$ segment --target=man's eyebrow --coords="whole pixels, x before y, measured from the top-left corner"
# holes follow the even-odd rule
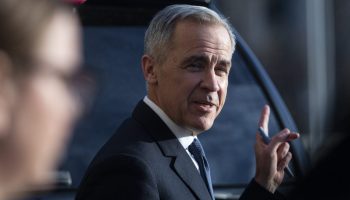
[[[193,55],[186,58],[181,62],[182,65],[195,62],[209,63],[210,62],[210,58],[208,56],[199,54],[200,55]],[[218,60],[217,64],[228,67],[231,67],[231,60],[223,59],[219,59],[219,62]]]
[[[205,55],[194,55],[190,56],[184,59],[182,63],[183,64],[195,62],[199,62],[197,61],[208,63],[209,61],[209,57]]]

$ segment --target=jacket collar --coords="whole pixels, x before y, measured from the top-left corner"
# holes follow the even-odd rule
[[[202,178],[195,167],[191,159],[186,152],[176,137],[156,113],[148,106],[141,100],[136,107],[132,115],[135,120],[142,124],[145,129],[151,136],[158,145],[164,156],[173,157],[173,162],[171,162],[172,167],[174,170],[183,181],[196,195],[200,199],[211,199],[211,196]]]

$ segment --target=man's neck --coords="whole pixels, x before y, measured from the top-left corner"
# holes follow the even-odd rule
[[[162,120],[169,128],[175,135],[178,138],[189,136],[193,136],[193,132],[190,130],[180,126],[173,121],[158,105],[147,96],[142,100],[162,119]]]

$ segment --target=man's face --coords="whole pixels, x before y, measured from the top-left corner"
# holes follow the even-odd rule
[[[165,61],[155,67],[156,74],[155,99],[153,99],[160,108],[177,124],[198,133],[209,129],[220,112],[224,104],[226,96],[228,83],[228,77],[231,66],[232,49],[230,37],[226,29],[222,25],[206,24],[200,24],[190,21],[184,21],[177,24],[169,50],[166,53]]]

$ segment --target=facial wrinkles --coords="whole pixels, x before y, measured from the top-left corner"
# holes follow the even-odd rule
[[[219,45],[215,43],[208,40],[201,40],[201,43],[196,43],[185,51],[183,52],[185,58],[197,57],[199,58],[202,57],[204,62],[206,66],[205,69],[205,73],[211,73],[215,75],[214,80],[219,87],[220,88],[216,91],[203,90],[201,87],[203,80],[199,81],[195,86],[190,93],[188,97],[188,102],[194,102],[206,104],[217,107],[215,108],[218,113],[221,109],[224,102],[225,97],[221,95],[225,95],[225,86],[227,83],[227,77],[220,77],[216,76],[215,68],[221,62],[230,63],[231,57],[230,51],[231,52],[230,48],[225,48],[224,45],[219,46]]]
[[[201,130],[207,129],[215,118],[219,113],[224,103],[226,94],[227,82],[227,75],[222,76],[217,71],[222,63],[230,63],[232,54],[231,43],[225,29],[219,26],[205,25],[205,26],[187,22],[183,22],[178,24],[173,38],[172,47],[169,51],[170,56],[167,65],[174,73],[168,72],[169,77],[173,79],[171,87],[165,87],[164,93],[171,93],[168,89],[172,87],[178,87],[174,91],[182,93],[185,99],[180,98],[181,103],[172,107],[177,109],[169,109],[169,113],[173,112],[173,116],[177,116],[175,121],[180,124],[193,128],[197,127]],[[199,69],[189,67],[191,63],[202,65]],[[197,109],[199,104],[203,104],[203,109]],[[212,87],[215,82],[218,86]],[[206,80],[210,82],[202,82]]]
[[[187,49],[188,50],[183,51],[183,56],[184,58],[188,58],[194,55],[196,56],[198,55],[199,56],[208,57],[210,61],[210,66],[214,66],[218,63],[217,62],[222,60],[226,62],[230,62],[232,54],[229,46],[222,44],[221,46],[219,42],[213,42],[209,40],[203,39],[200,40],[195,42],[194,43],[194,44]]]
[[[206,54],[202,54],[194,57],[202,58],[202,60],[206,60],[205,63],[206,66],[203,72],[203,73],[208,74],[206,73],[211,73],[211,77],[214,73],[214,81],[216,81],[216,83],[211,83],[213,84],[217,84],[219,88],[218,89],[217,91],[212,91],[207,89],[202,86],[204,80],[200,80],[193,88],[188,97],[188,102],[206,104],[211,106],[215,106],[217,111],[222,108],[224,97],[220,98],[220,94],[221,96],[224,89],[225,91],[225,84],[227,84],[226,77],[217,77],[215,70],[217,70],[215,68],[218,63],[222,61],[222,59],[217,55],[210,54],[210,55]],[[207,77],[207,75],[203,75],[202,79]],[[221,100],[222,102],[219,101]]]
[[[227,55],[226,56],[227,52],[231,52],[230,48],[226,47],[223,46],[225,45],[218,46],[218,45],[214,43],[209,41],[206,41],[202,43],[204,44],[197,45],[189,48],[188,50],[184,51],[184,55],[188,55],[193,53],[194,52],[200,52],[201,54],[205,54],[205,53],[209,54],[216,55],[219,57],[223,57],[223,58],[227,57],[227,58],[231,56],[232,54]]]

